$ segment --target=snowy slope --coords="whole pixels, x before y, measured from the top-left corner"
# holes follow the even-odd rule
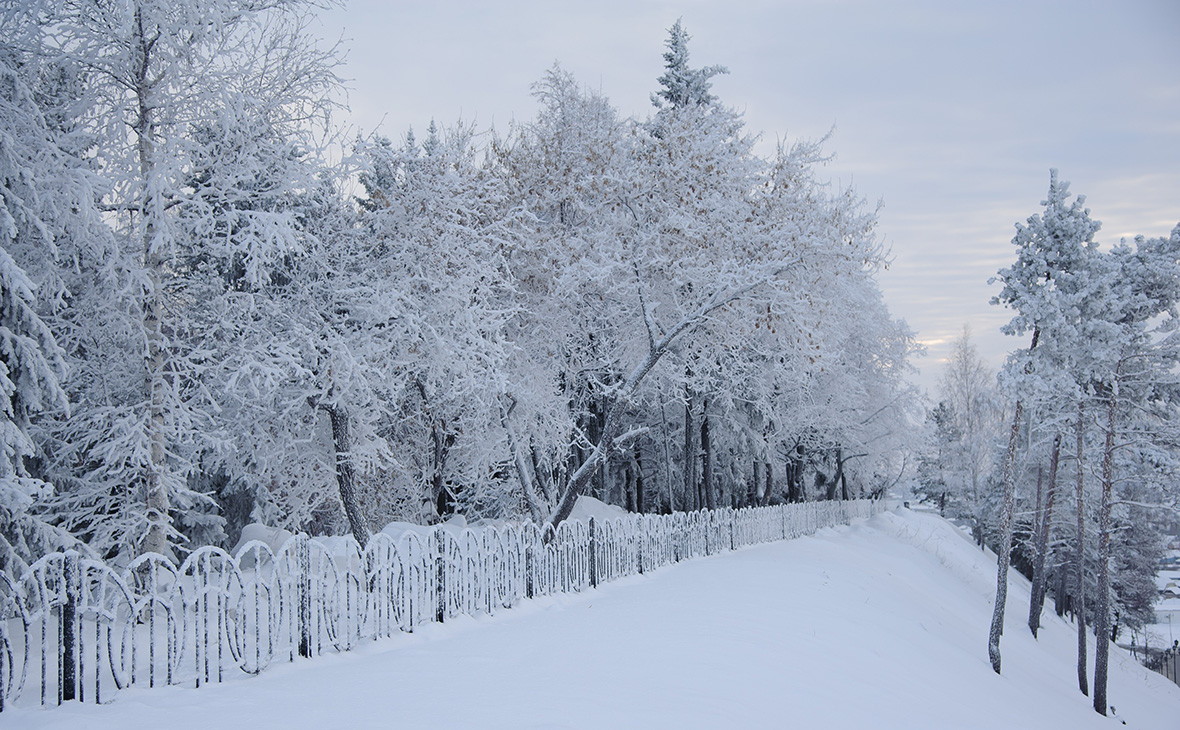
[[[1141,668],[1120,650],[1112,651],[1110,699],[1118,719],[1099,717],[1076,688],[1073,627],[1047,611],[1039,643],[1025,628],[1029,587],[1019,576],[1012,578],[1002,677],[992,673],[985,654],[996,563],[940,518],[903,511],[789,542],[765,545],[678,565],[572,596],[536,600],[493,617],[467,618],[367,646],[356,652],[277,666],[258,677],[237,677],[221,686],[124,691],[107,707],[81,706],[5,712],[0,718],[4,728],[178,728],[783,728],[1115,728],[1174,730],[1180,726],[1180,688]]]

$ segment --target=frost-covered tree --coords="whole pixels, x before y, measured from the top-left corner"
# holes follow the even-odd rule
[[[1135,238],[1134,247],[1123,241],[1103,257],[1104,288],[1097,295],[1096,316],[1083,322],[1090,345],[1086,363],[1093,391],[1105,407],[1101,478],[1097,593],[1095,601],[1095,631],[1098,638],[1094,679],[1094,706],[1096,711],[1106,715],[1109,640],[1112,635],[1111,581],[1112,539],[1114,527],[1116,452],[1125,431],[1128,406],[1140,428],[1148,422],[1141,414],[1172,412],[1180,383],[1174,373],[1180,361],[1180,339],[1177,335],[1177,307],[1180,302],[1180,224],[1166,238]]]
[[[672,27],[651,119],[622,119],[607,101],[555,67],[533,88],[541,107],[536,119],[482,149],[471,128],[431,129],[422,141],[361,140],[337,169],[316,156],[334,86],[332,54],[309,45],[304,27],[313,5],[297,0],[157,3],[141,0],[100,3],[47,0],[4,11],[2,172],[5,184],[0,264],[9,372],[5,465],[20,490],[4,492],[6,540],[27,558],[39,549],[9,527],[22,519],[59,542],[71,531],[107,557],[174,551],[209,543],[228,545],[248,520],[316,533],[349,531],[362,543],[384,519],[438,520],[455,510],[473,517],[528,516],[556,524],[586,491],[637,510],[694,508],[874,493],[902,470],[912,401],[903,379],[913,334],[889,316],[873,277],[885,256],[873,231],[875,217],[850,190],[833,193],[816,180],[820,143],[783,146],[772,159],[759,156],[740,116],[713,95],[710,82],[723,68],[692,69],[682,26]],[[347,180],[360,180],[362,196],[346,197]]]
[[[997,277],[1004,287],[993,300],[1014,310],[1014,318],[1003,328],[1007,334],[1020,335],[1031,332],[1030,348],[1013,353],[1002,372],[1003,381],[1015,401],[1002,475],[1003,493],[999,526],[997,590],[988,646],[993,670],[1000,673],[1000,638],[1003,628],[1015,504],[1016,453],[1026,405],[1044,398],[1050,393],[1072,387],[1068,372],[1060,366],[1078,346],[1079,311],[1091,291],[1090,267],[1097,245],[1092,239],[1100,224],[1090,218],[1082,196],[1069,201],[1068,183],[1060,182],[1053,169],[1043,213],[1031,216],[1025,225],[1018,223],[1013,245],[1017,247],[1016,263],[999,271]]]
[[[225,446],[211,417],[216,401],[203,379],[212,355],[198,346],[204,337],[191,313],[208,303],[194,301],[190,265],[207,257],[241,270],[240,281],[256,286],[275,264],[293,252],[295,222],[288,211],[270,209],[262,199],[277,193],[251,187],[259,183],[297,189],[304,181],[261,171],[274,160],[259,160],[254,142],[265,136],[288,143],[281,155],[298,156],[310,119],[323,110],[324,95],[333,85],[331,56],[318,51],[303,32],[307,3],[292,1],[259,5],[237,2],[163,3],[130,0],[113,3],[45,3],[36,21],[54,38],[54,53],[86,68],[87,107],[83,117],[101,150],[102,174],[109,186],[102,200],[116,233],[117,247],[86,274],[85,291],[79,290],[70,351],[77,363],[70,387],[75,414],[57,431],[66,448],[57,462],[58,480],[69,485],[58,508],[67,526],[89,533],[100,550],[170,553],[187,539],[183,531],[217,529],[216,518],[202,516],[214,505],[189,483],[204,455]]]
[[[717,65],[696,69],[689,67],[688,43],[691,38],[678,19],[669,31],[669,36],[666,42],[667,51],[663,55],[665,62],[665,72],[658,80],[661,86],[660,90],[652,94],[652,102],[659,110],[670,108],[674,109],[695,106],[710,106],[715,104],[717,99],[711,92],[711,77],[728,73],[728,69],[721,65]]]
[[[73,124],[80,90],[80,70],[72,63],[47,61],[44,46],[48,40],[35,22],[36,5],[9,7],[0,12],[0,570],[11,571],[49,549],[72,542],[71,536],[46,521],[34,505],[52,493],[53,486],[44,480],[41,463],[46,457],[36,438],[34,420],[43,414],[68,414],[69,403],[62,384],[67,372],[66,356],[53,329],[56,317],[69,298],[61,273],[79,256],[103,245],[103,230],[92,201],[94,179],[86,159],[90,139]]]
[[[830,195],[815,180],[814,167],[824,161],[815,143],[784,147],[773,161],[757,157],[740,117],[709,94],[708,80],[717,70],[692,71],[686,64],[683,30],[673,27],[657,113],[646,124],[621,124],[603,98],[582,92],[568,76],[555,70],[536,88],[543,105],[537,121],[498,145],[497,166],[512,205],[515,239],[505,246],[505,258],[521,292],[520,346],[536,376],[526,380],[559,393],[553,409],[505,418],[525,499],[558,522],[583,488],[631,496],[645,470],[658,474],[666,508],[707,507],[750,497],[770,500],[780,447],[790,440],[807,440],[808,461],[824,473],[824,494],[839,494],[855,471],[874,479],[909,407],[899,378],[913,342],[906,329],[889,320],[872,276],[883,255],[872,231],[875,218],[850,191]],[[865,327],[843,327],[854,310]],[[570,408],[567,419],[539,416]]]
[[[494,142],[493,170],[505,194],[507,233],[499,238],[500,251],[514,283],[517,305],[507,329],[518,351],[508,365],[503,422],[518,483],[529,513],[540,520],[549,515],[571,472],[585,462],[602,427],[604,391],[616,384],[635,339],[625,339],[618,326],[633,314],[636,301],[614,294],[621,282],[635,279],[620,252],[626,214],[622,184],[631,175],[628,150],[634,139],[604,96],[582,90],[570,74],[554,67],[532,89],[541,106],[536,120],[519,128],[510,138]]]
[[[393,404],[388,437],[402,467],[392,479],[402,484],[413,506],[398,515],[434,523],[462,505],[468,512],[500,517],[504,512],[502,484],[494,476],[505,451],[499,437],[501,409],[506,407],[508,364],[513,346],[506,339],[507,321],[514,311],[509,283],[495,242],[504,236],[497,208],[497,181],[478,166],[471,128],[461,125],[441,134],[433,123],[420,147],[411,134],[399,149],[382,139],[360,145],[357,153],[366,160],[366,172],[362,177],[366,192],[360,226],[370,245],[378,249],[379,275],[399,295],[399,316],[386,333],[389,367],[403,373],[406,384]]]
[[[994,464],[995,445],[1000,433],[1002,412],[995,382],[995,375],[982,360],[971,339],[970,330],[965,326],[960,336],[954,341],[939,384],[939,406],[932,415],[935,442],[926,473],[929,483],[924,487],[931,498],[937,499],[945,512],[949,507],[951,515],[971,520],[976,539],[982,546],[984,537],[985,498]]]

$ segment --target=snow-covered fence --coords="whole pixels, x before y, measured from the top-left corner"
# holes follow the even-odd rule
[[[881,511],[880,503],[862,500],[658,515],[631,515],[617,519],[564,522],[555,530],[530,524],[456,529],[443,526],[426,533],[410,531],[396,539],[378,533],[362,551],[353,540],[320,541],[304,536],[293,537],[275,551],[262,542],[248,542],[234,556],[214,546],[196,550],[178,567],[160,555],[146,554],[121,571],[74,551],[51,554],[34,563],[16,582],[0,572],[0,711],[16,702],[54,704],[69,700],[105,702],[119,689],[137,685],[221,682],[230,672],[257,674],[274,661],[347,650],[363,641],[414,630],[420,624],[506,609],[524,598],[575,591],[684,560],[767,541],[789,539]]]
[[[1145,660],[1146,666],[1163,675],[1174,683],[1180,686],[1180,642],[1174,642],[1173,647],[1168,647],[1161,651],[1155,656]]]

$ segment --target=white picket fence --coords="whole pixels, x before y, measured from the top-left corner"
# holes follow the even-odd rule
[[[50,554],[35,563],[16,582],[0,572],[0,711],[16,703],[58,704],[70,700],[104,702],[125,687],[218,682],[239,671],[256,675],[274,661],[349,650],[357,644],[463,614],[493,613],[532,596],[572,592],[675,562],[764,542],[789,539],[882,511],[880,501],[856,500],[626,517],[607,521],[563,522],[555,531],[530,524],[405,534],[396,541],[380,533],[362,550],[350,539],[346,550],[332,549],[306,536],[295,536],[275,552],[262,542],[248,542],[234,555],[210,546],[192,552],[179,568],[159,554],[146,554],[121,571],[74,551]]]

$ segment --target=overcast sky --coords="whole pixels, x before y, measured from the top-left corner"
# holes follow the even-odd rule
[[[477,2],[353,0],[319,20],[325,38],[343,38],[349,55],[341,74],[350,81],[348,121],[360,130],[398,138],[411,126],[421,134],[432,118],[445,127],[460,119],[504,132],[511,120],[529,120],[537,110],[528,89],[556,61],[586,85],[602,91],[624,115],[646,116],[662,67],[666,31],[679,17],[690,36],[691,66],[726,65],[731,74],[715,79],[714,91],[724,103],[743,111],[749,131],[761,134],[766,153],[780,139],[816,138],[835,130],[825,149],[836,157],[823,174],[838,186],[852,186],[871,205],[882,202],[878,232],[892,251],[893,264],[879,276],[890,310],[914,329],[928,354],[915,360],[921,385],[934,392],[949,342],[968,323],[982,355],[994,369],[1018,343],[997,330],[1010,315],[988,303],[997,290],[987,279],[1013,258],[1014,222],[1039,211],[1054,166],[1104,225],[1098,239],[1106,244],[1138,234],[1164,236],[1180,221],[1180,3],[1175,0],[1090,2],[878,2],[647,0]]]

